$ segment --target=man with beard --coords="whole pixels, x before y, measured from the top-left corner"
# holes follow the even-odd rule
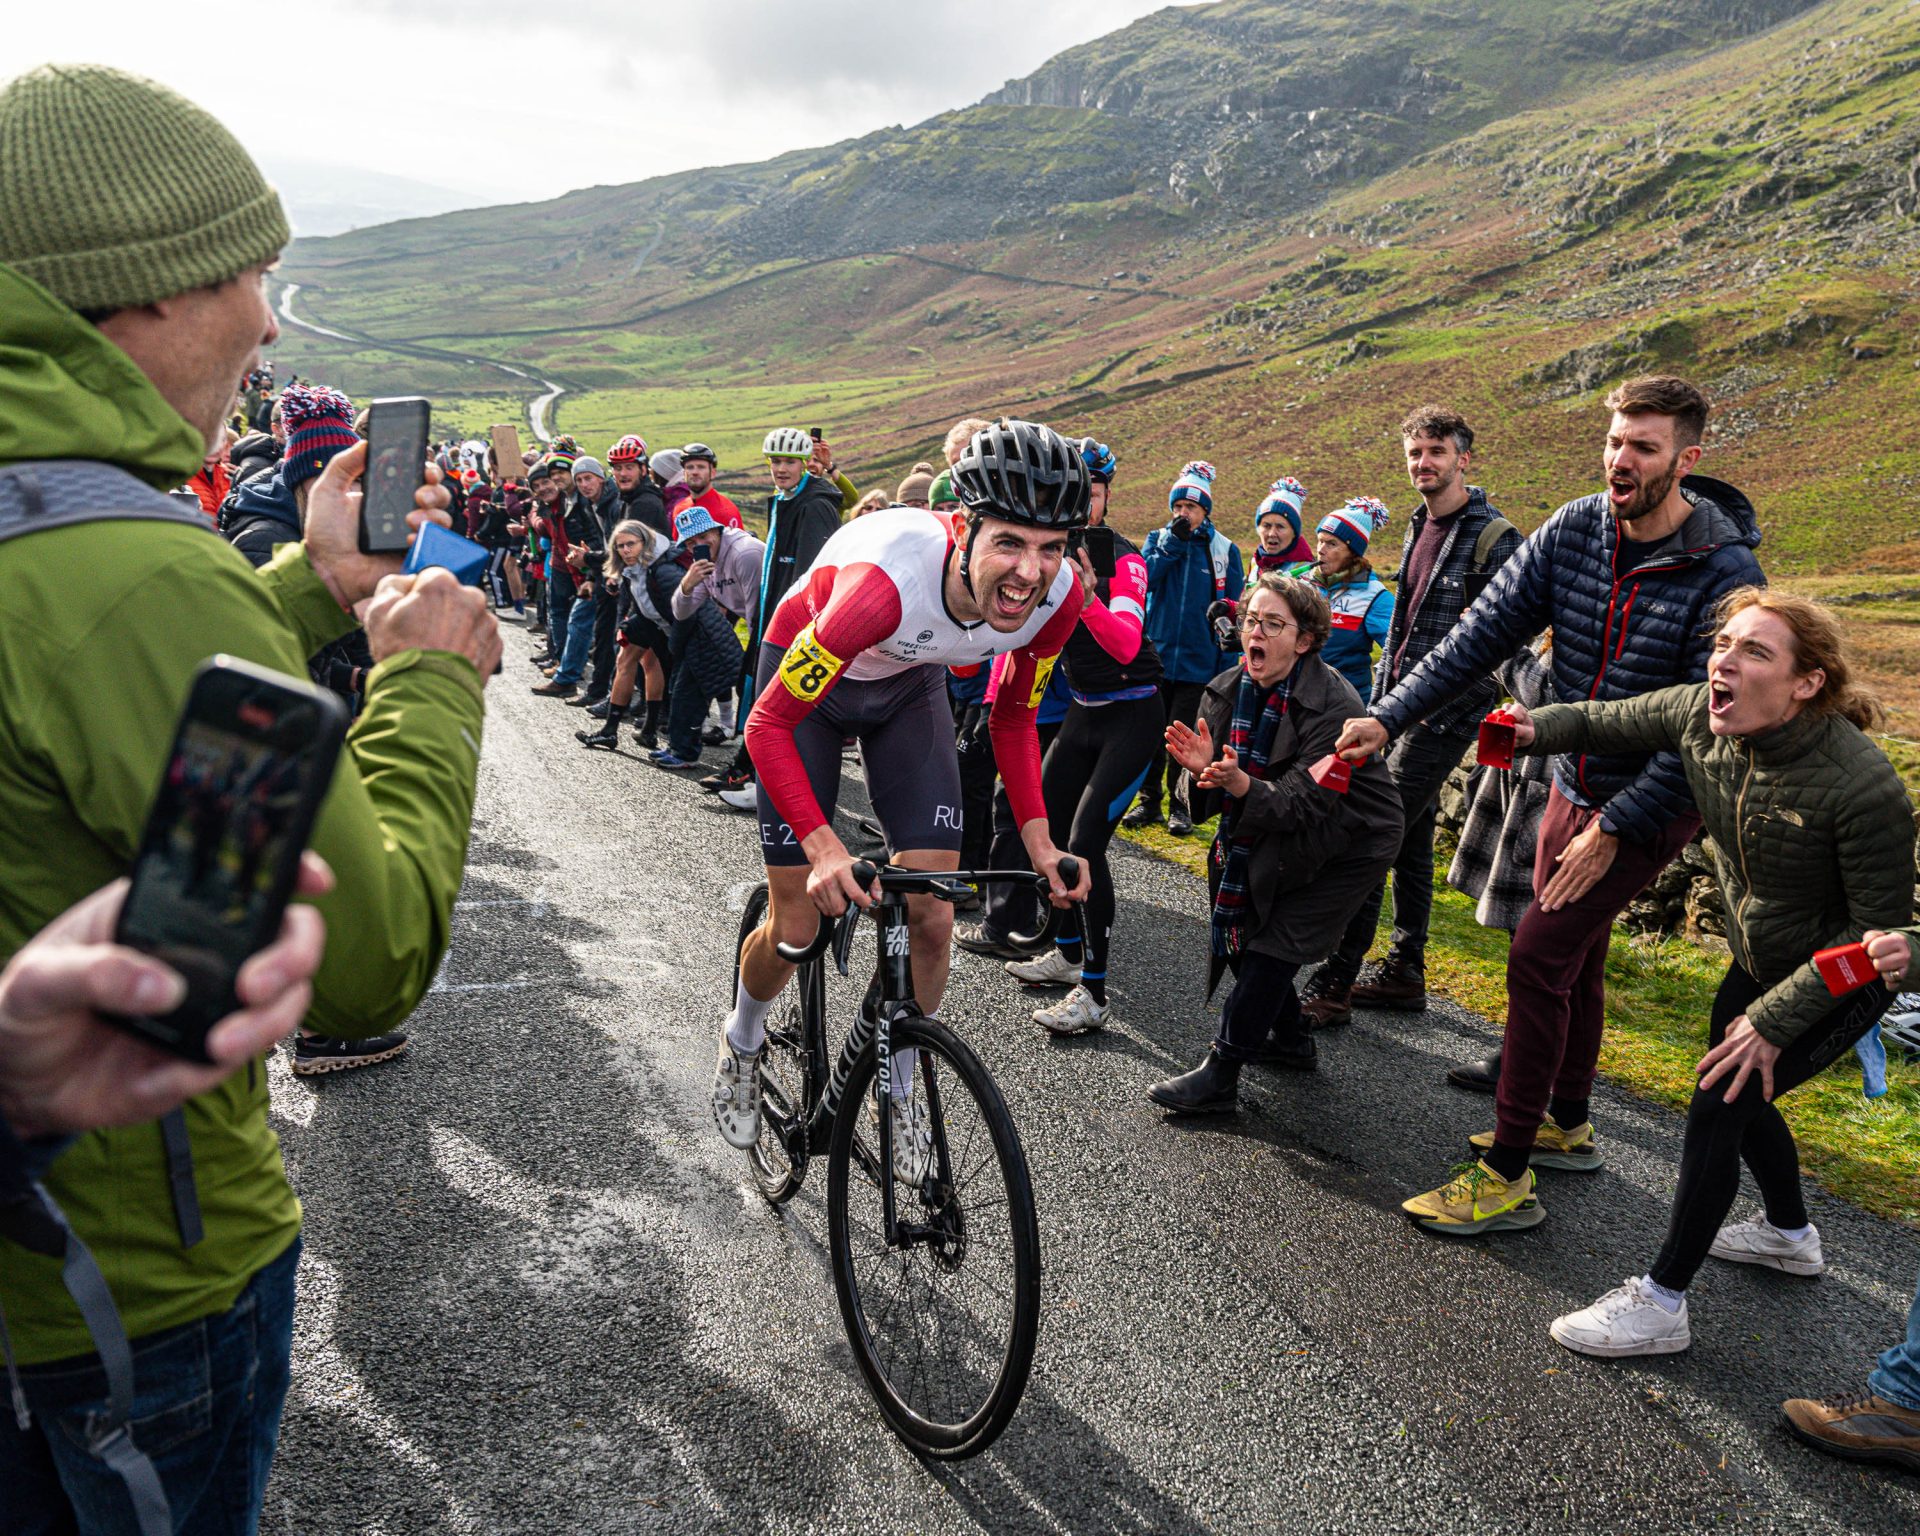
[[[717,469],[717,455],[705,443],[693,442],[681,449],[681,469],[689,498],[681,506],[691,505],[704,508],[719,526],[737,529],[745,528],[738,506],[731,499],[714,487],[713,479]]]
[[[1553,628],[1552,683],[1558,702],[1622,699],[1705,679],[1715,604],[1736,587],[1764,584],[1753,550],[1760,538],[1752,506],[1733,486],[1689,473],[1700,459],[1709,403],[1696,387],[1677,377],[1649,376],[1623,382],[1605,401],[1612,414],[1603,455],[1605,491],[1563,505],[1500,569],[1483,596],[1418,666],[1343,731],[1338,750],[1351,761],[1363,760],[1443,710],[1541,629]],[[1533,901],[1514,936],[1507,971],[1509,1006],[1494,1142],[1484,1157],[1445,1185],[1404,1203],[1410,1217],[1430,1231],[1459,1236],[1534,1225],[1543,1217],[1530,1164],[1591,1170],[1602,1163],[1587,1109],[1604,1021],[1604,968],[1613,920],[1691,839],[1700,821],[1677,756],[1660,752],[1558,757],[1536,852]]]
[[[654,481],[649,470],[647,444],[637,435],[627,434],[608,450],[607,461],[622,504],[619,518],[639,521],[668,540],[672,539],[671,524],[665,508],[660,486]]]

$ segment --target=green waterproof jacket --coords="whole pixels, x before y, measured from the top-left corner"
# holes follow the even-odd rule
[[[353,628],[295,544],[259,571],[210,532],[167,522],[104,521],[19,536],[0,545],[0,963],[63,909],[129,869],[193,670],[220,651],[302,678],[311,653]],[[464,657],[407,651],[375,668],[312,841],[337,874],[337,891],[319,902],[329,934],[309,1024],[326,1033],[363,1037],[398,1025],[428,989],[446,946],[469,835],[483,715],[481,679]],[[180,1244],[157,1124],[94,1133],[78,1139],[53,1162],[46,1185],[98,1260],[133,1338],[228,1309],[252,1275],[292,1243],[301,1217],[269,1122],[265,1069],[255,1062],[185,1107],[205,1236],[190,1250]],[[180,485],[201,462],[202,441],[119,349],[35,285],[0,265],[0,465],[57,457],[113,462],[158,489]],[[90,1353],[91,1340],[59,1277],[59,1263],[0,1240],[0,1304],[23,1365]]]
[[[1835,715],[1805,712],[1775,730],[1750,738],[1714,735],[1710,728],[1707,684],[1672,687],[1620,701],[1545,706],[1534,712],[1533,754],[1676,751],[1710,838],[1728,914],[1728,939],[1736,962],[1769,990],[1746,1011],[1754,1028],[1774,1045],[1786,1046],[1836,1007],[1811,958],[1819,949],[1857,941],[1868,929],[1903,930],[1913,919],[1915,829],[1912,808],[1898,774],[1878,747],[1853,724]]]

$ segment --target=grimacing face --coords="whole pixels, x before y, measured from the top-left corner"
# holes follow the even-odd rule
[[[642,471],[641,466],[637,461],[614,462],[610,467],[616,486],[623,492],[632,490],[640,483]]]
[[[1795,635],[1790,625],[1776,614],[1757,606],[1741,610],[1715,635],[1708,672],[1709,729],[1718,736],[1746,737],[1770,731],[1794,718],[1818,695],[1825,684],[1825,673],[1818,669],[1801,672]]]
[[[1066,552],[1068,537],[1064,530],[1028,527],[988,516],[983,521],[970,558],[970,578],[975,599],[987,624],[998,632],[1010,633],[1024,626],[1054,581]]]

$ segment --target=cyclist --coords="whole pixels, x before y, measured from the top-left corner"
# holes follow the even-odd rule
[[[1120,819],[1163,745],[1164,719],[1157,693],[1162,671],[1157,653],[1143,631],[1148,575],[1139,551],[1116,532],[1113,576],[1097,578],[1085,550],[1076,552],[1086,595],[1080,620],[1062,655],[1072,702],[1044,761],[1042,787],[1052,835],[1087,865],[1092,883],[1082,919],[1083,937],[1065,939],[1038,959],[1006,962],[1007,972],[1028,985],[1073,984],[1062,1000],[1032,1012],[1034,1021],[1055,1034],[1072,1035],[1102,1028],[1109,1020],[1106,961],[1117,899],[1106,853]],[[1089,437],[1079,445],[1093,484],[1090,523],[1101,527],[1116,461],[1107,446]]]
[[[1062,881],[1042,795],[1035,708],[1083,605],[1082,580],[1065,558],[1069,533],[1088,519],[1088,474],[1079,452],[1049,427],[1004,419],[973,436],[952,477],[968,515],[964,541],[918,509],[891,509],[852,522],[835,534],[769,617],[758,659],[758,687],[746,733],[763,792],[758,807],[769,889],[769,918],[743,946],[734,1009],[725,1026],[711,1104],[723,1139],[745,1150],[760,1137],[760,1068],[768,1014],[793,971],[773,946],[810,942],[820,917],[872,902],[852,875],[853,858],[830,826],[846,739],[858,741],[871,799],[895,862],[910,869],[957,869],[961,834],[959,767],[945,694],[947,666],[1016,656],[990,717],[990,731],[1033,868],[1048,877],[1056,905],[1086,896],[1087,873],[1071,891]],[[935,897],[914,897],[910,912],[915,995],[930,1013],[939,1007],[950,961],[951,908]],[[896,1172],[910,1183],[923,1176],[931,1140],[920,1101],[908,1095],[913,1065],[902,1059],[894,1098]]]

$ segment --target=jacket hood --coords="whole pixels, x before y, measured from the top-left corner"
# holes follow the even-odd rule
[[[1743,545],[1749,548],[1758,548],[1762,537],[1755,511],[1747,497],[1731,484],[1708,476],[1688,475],[1681,480],[1681,490],[1692,494],[1695,501],[1695,511],[1681,530],[1682,541],[1689,553],[1704,553],[1723,547]]]
[[[0,465],[43,459],[73,459],[113,464],[162,492],[184,484],[201,466],[207,449],[200,433],[171,406],[125,352],[44,289],[6,265],[0,263]]]
[[[243,521],[268,520],[282,523],[292,530],[296,538],[300,536],[301,520],[293,492],[285,484],[280,470],[276,468],[272,472],[241,483],[232,493],[223,513],[223,528],[237,528]]]

